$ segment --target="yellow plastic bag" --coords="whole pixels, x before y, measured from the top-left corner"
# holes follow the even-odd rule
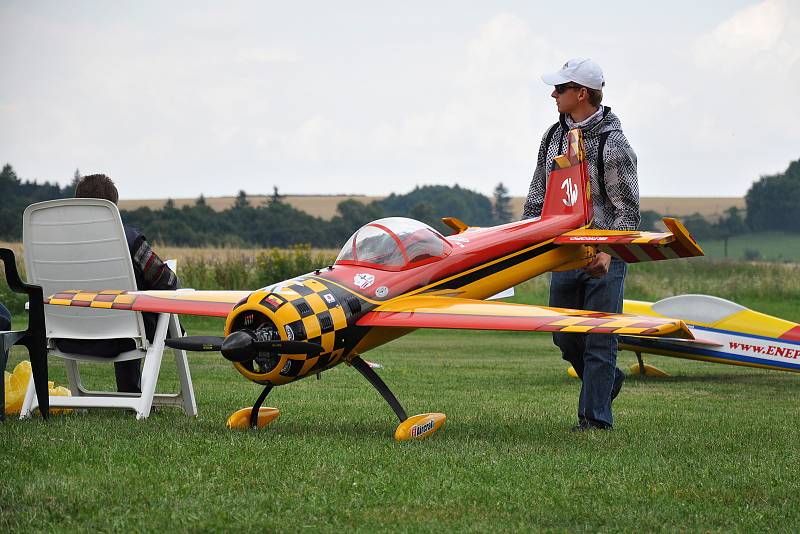
[[[10,374],[5,382],[5,415],[19,414],[24,400],[27,387],[31,374],[31,366],[29,361],[21,361],[14,369],[13,373]],[[3,378],[6,378],[7,372]]]
[[[12,373],[4,372],[5,396],[5,415],[11,415],[18,414],[21,409],[31,375],[31,365],[28,360],[19,362]],[[71,396],[71,391],[67,388],[62,386],[56,387],[53,381],[48,381],[49,396]],[[73,409],[52,409],[50,413],[71,413]]]

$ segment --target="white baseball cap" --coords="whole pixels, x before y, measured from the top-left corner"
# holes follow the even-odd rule
[[[543,75],[542,80],[549,85],[558,85],[573,82],[586,87],[597,90],[601,90],[605,84],[602,70],[599,65],[590,59],[584,58],[574,58],[568,60],[558,72]]]

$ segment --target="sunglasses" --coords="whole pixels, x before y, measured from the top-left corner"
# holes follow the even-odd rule
[[[582,86],[577,84],[571,83],[565,83],[567,84],[563,84],[555,85],[555,90],[557,94],[563,94],[568,89],[580,89],[584,87]]]

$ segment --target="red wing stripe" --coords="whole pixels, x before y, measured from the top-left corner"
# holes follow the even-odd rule
[[[182,314],[199,314],[211,316],[226,317],[236,304],[231,303],[165,299],[144,295],[136,295],[132,305],[124,304],[116,304],[112,305],[112,309],[124,309],[147,312],[157,310],[158,312]]]
[[[688,251],[677,239],[674,243],[671,243],[670,247],[681,257],[694,257],[695,255]]]
[[[653,246],[649,245],[645,245],[640,248],[654,261],[658,261],[667,259],[666,256]]]
[[[197,300],[164,298],[141,294],[131,294],[132,303],[115,302],[115,300],[122,292],[114,294],[94,294],[92,301],[75,299],[76,292],[62,292],[52,296],[51,299],[69,301],[68,306],[79,307],[91,307],[109,309],[107,306],[92,306],[93,303],[110,303],[110,309],[139,311],[144,312],[185,314],[224,317],[235,307],[235,303],[223,302],[214,302]],[[50,303],[50,299],[46,299],[45,303]]]
[[[516,317],[452,314],[409,312],[368,312],[358,322],[358,326],[378,326],[419,327],[420,319],[424,316],[424,321],[433,328],[479,329],[490,330],[530,330],[534,328],[543,331],[560,331],[564,326],[556,326],[549,324],[560,318],[556,317]]]
[[[572,325],[570,326],[579,326],[584,327],[593,326],[600,326],[605,324],[609,322],[609,318],[594,318],[592,319],[586,319]]]
[[[560,331],[570,326],[591,326],[592,330],[588,333],[614,333],[622,327],[617,326],[610,327],[601,325],[617,321],[618,317],[603,319],[590,319],[591,324],[563,325],[554,324],[565,317],[532,317],[454,314],[440,313],[408,312],[369,312],[360,319],[357,324],[363,326],[419,327],[424,323],[425,327],[432,328],[476,329],[489,330],[510,330],[556,332]],[[647,326],[653,326],[660,327],[670,325],[667,320],[662,323],[650,322],[643,323]]]
[[[666,323],[654,321],[639,321],[626,327],[635,328],[657,328],[662,326]]]
[[[610,247],[614,252],[618,256],[622,259],[627,263],[636,263],[640,261],[633,253],[629,251],[627,247],[623,245],[610,245]]]

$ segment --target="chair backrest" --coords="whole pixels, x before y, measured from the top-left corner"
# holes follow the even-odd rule
[[[42,286],[45,297],[63,290],[136,290],[136,281],[124,230],[117,207],[110,200],[75,198],[40,202],[27,207],[23,216],[23,236],[24,258],[28,282]],[[141,314],[91,308],[44,306],[47,338],[103,339],[108,338],[133,338],[139,346],[147,346]]]

